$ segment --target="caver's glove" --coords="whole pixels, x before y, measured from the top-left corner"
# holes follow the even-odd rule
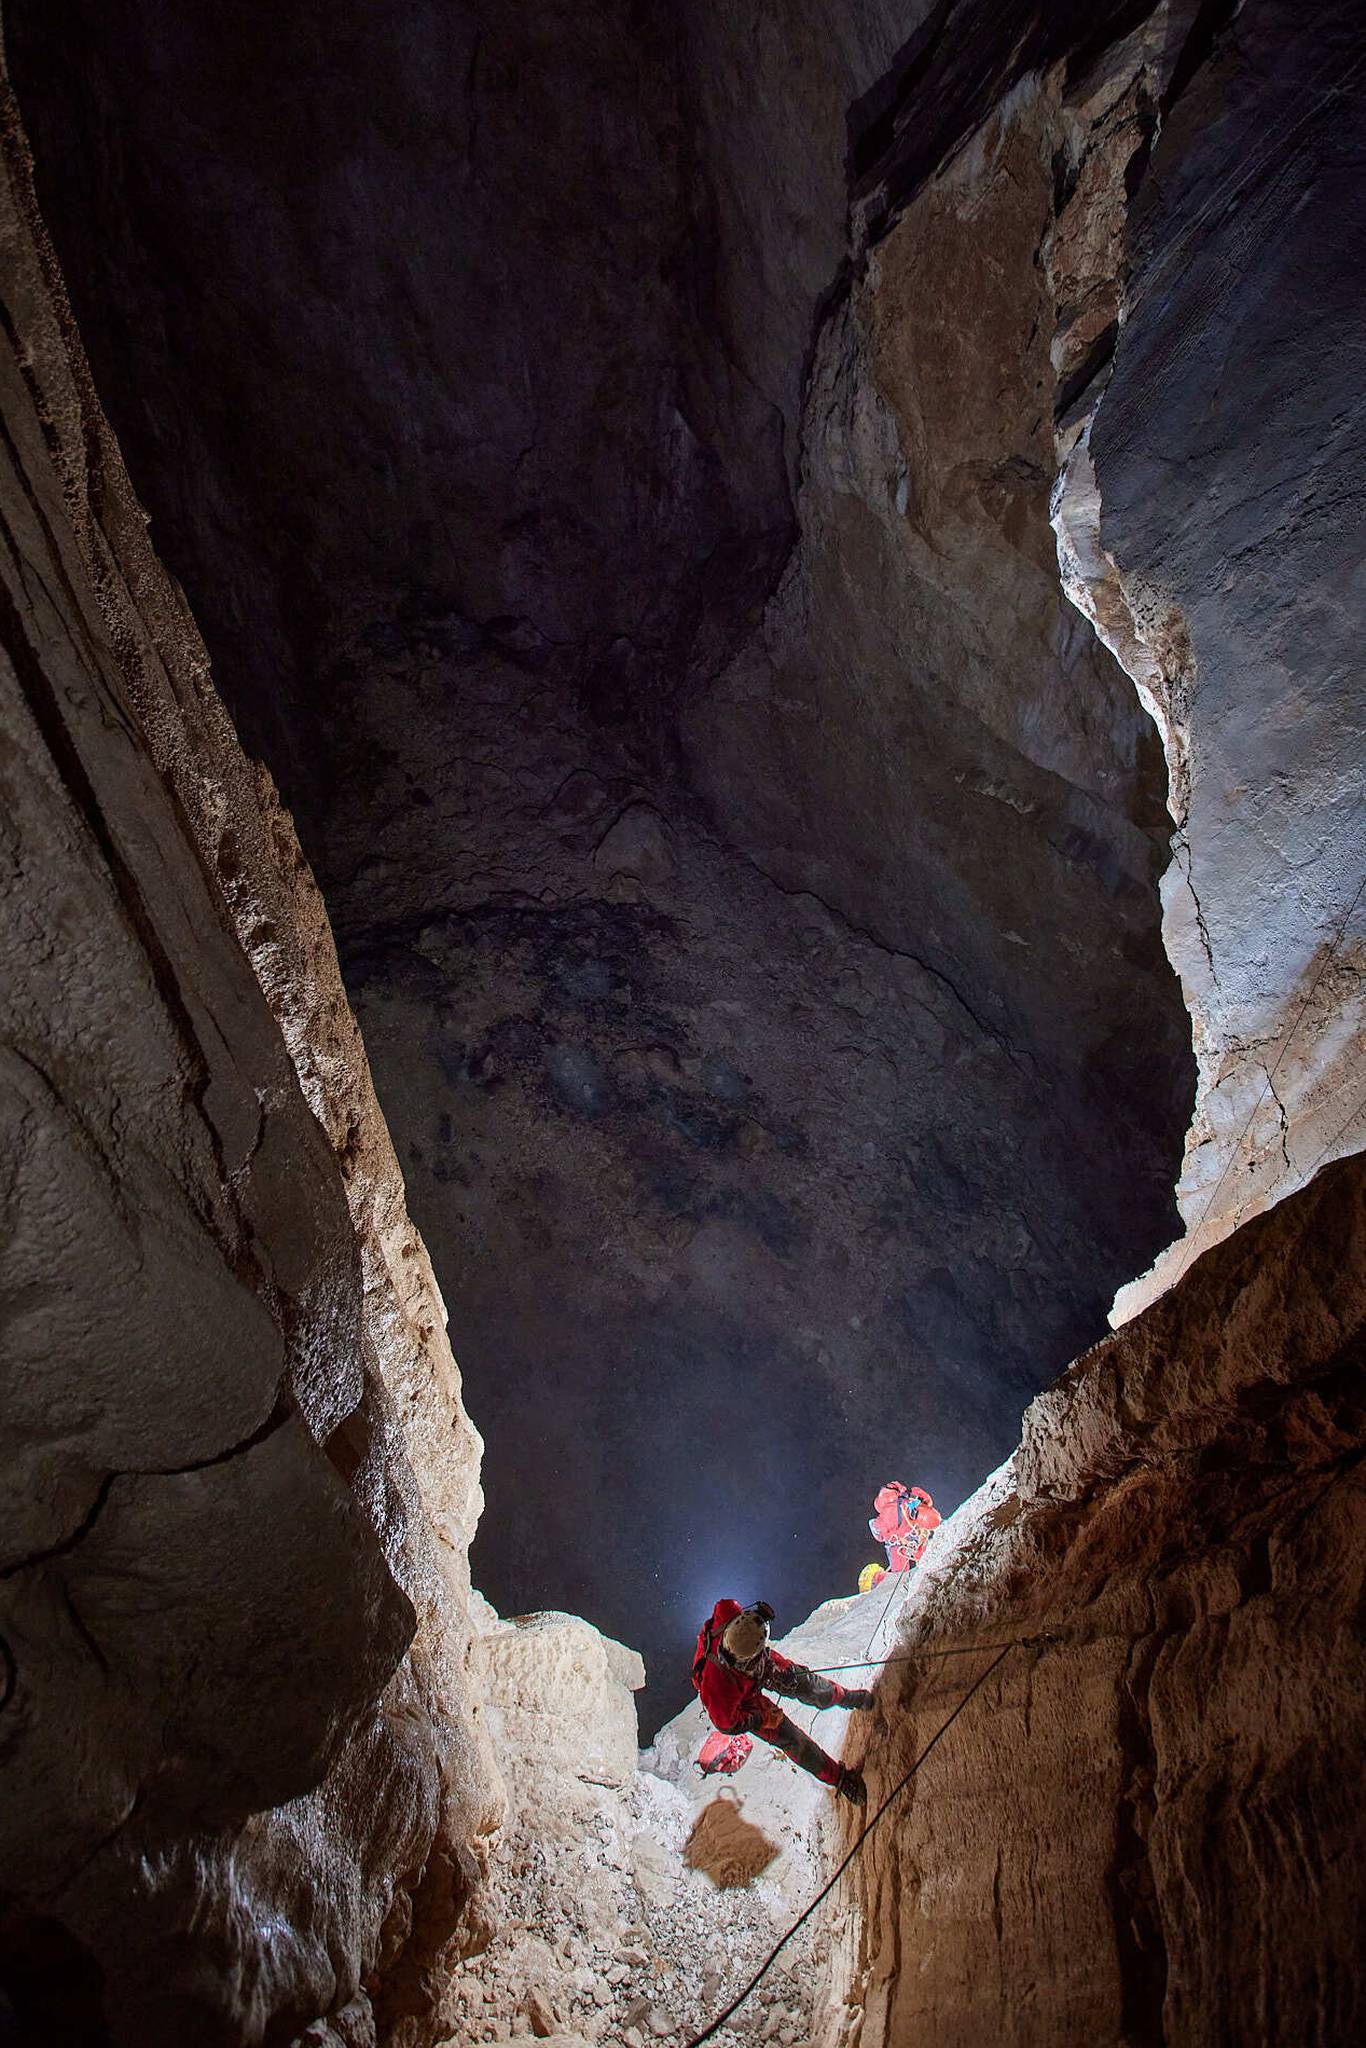
[[[858,1688],[844,1688],[841,1699],[836,1703],[845,1708],[852,1710],[871,1710],[875,1704],[875,1696],[871,1690]]]

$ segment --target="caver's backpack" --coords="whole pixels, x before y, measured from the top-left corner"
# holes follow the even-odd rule
[[[698,1770],[705,1776],[720,1774],[732,1775],[738,1771],[747,1759],[753,1746],[751,1737],[746,1733],[728,1734],[715,1729],[706,1739],[696,1760]]]
[[[890,1569],[894,1571],[905,1570],[919,1562],[928,1543],[930,1533],[942,1520],[927,1491],[918,1487],[908,1488],[900,1482],[888,1482],[879,1491],[874,1501],[875,1515],[868,1523],[870,1532],[888,1547]]]

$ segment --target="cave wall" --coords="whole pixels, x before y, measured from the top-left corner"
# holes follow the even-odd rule
[[[426,2007],[422,1970],[450,1948],[478,1887],[478,1839],[496,1816],[496,1780],[468,1698],[467,1546],[478,1506],[478,1440],[464,1417],[438,1298],[373,1094],[316,890],[266,775],[247,764],[210,682],[203,643],[157,559],[98,403],[33,198],[26,144],[7,87],[1,108],[5,332],[0,354],[3,466],[3,1075],[3,1558],[0,1562],[0,1980],[24,2040],[279,2041],[328,2012],[349,2048],[374,2040],[375,2006],[398,2042]]]
[[[487,1484],[508,1506],[479,1539],[476,1572],[500,1608],[576,1607],[647,1654],[647,1715],[678,1704],[694,1617],[736,1555],[799,1612],[857,1573],[874,1460],[907,1460],[950,1502],[1010,1448],[1023,1402],[1100,1329],[1111,1296],[1175,1227],[1169,1189],[1191,1090],[1185,1019],[1160,946],[1153,885],[1163,857],[1162,762],[1127,680],[1062,599],[1048,531],[1051,288],[1039,262],[1053,207],[1047,108],[1029,79],[1133,9],[899,7],[493,7],[301,8],[266,32],[253,10],[16,1],[8,37],[47,209],[105,397],[169,562],[188,588],[233,712],[297,809],[487,1442]],[[917,200],[945,153],[1015,91],[996,139]],[[717,1508],[699,1530],[693,1472],[707,1464]],[[726,1427],[748,1401],[766,1426],[743,1444]],[[689,1385],[686,1403],[660,1403],[662,1373]],[[937,63],[929,129],[914,92]],[[922,231],[944,285],[916,271]]]
[[[1195,1254],[1308,1179],[1323,1161],[1362,1147],[1366,818],[1362,778],[1366,721],[1359,656],[1362,561],[1363,340],[1356,280],[1366,251],[1358,189],[1364,118],[1355,84],[1366,61],[1360,9],[1335,3],[1300,9],[1260,0],[1241,8],[1204,8],[1171,86],[1149,90],[1160,132],[1103,177],[1126,224],[1117,324],[1102,335],[1060,435],[1059,546],[1069,588],[1129,669],[1164,732],[1176,833],[1164,885],[1164,938],[1191,1013],[1200,1080],[1178,1195],[1187,1235],[1117,1306],[1129,1314],[1159,1293]]]
[[[582,1584],[623,1519],[651,1531],[597,1608],[662,1657],[741,1554],[790,1598],[837,1584],[857,1561],[870,1441],[954,1495],[1010,1441],[1019,1404],[1093,1329],[1113,1282],[1147,1257],[1169,1223],[1165,1175],[1184,1119],[1181,1018],[1150,903],[1163,835],[1161,781],[1118,667],[1062,606],[1046,521],[1053,423],[1070,459],[1055,505],[1070,589],[1164,715],[1185,861],[1209,845],[1212,951],[1241,963],[1221,1009],[1199,1002],[1207,1087],[1250,1003],[1284,1017],[1321,965],[1352,811],[1351,560],[1331,515],[1359,414],[1272,322],[1255,411],[1211,343],[1196,420],[1158,411],[1170,335],[1229,318],[1254,337],[1343,259],[1302,276],[1259,214],[1210,260],[1249,283],[1216,296],[1172,254],[1210,219],[1202,178],[1240,196],[1235,166],[1204,163],[1230,146],[1202,97],[1233,67],[1241,127],[1280,86],[1252,33],[1280,34],[1276,8],[871,12],[830,41],[643,9],[484,22],[419,7],[412,41],[304,11],[282,38],[244,11],[55,9],[85,121],[35,92],[50,189],[159,537],[204,609],[254,743],[293,780],[327,885],[357,1005],[498,1437],[494,1481],[515,1504],[491,1554],[513,1598]],[[270,779],[238,752],[93,396],[6,104],[14,1533],[6,1560],[5,1766],[36,1794],[8,1804],[3,1935],[10,1980],[51,2021],[59,1992],[128,2036],[422,2041],[458,1948],[478,1939],[478,1849],[496,1815],[464,1555],[478,1513],[477,1443],[462,1408],[432,1277],[370,1087],[321,904]],[[1037,1685],[1086,1702],[1086,1752],[1054,1708],[1081,1805],[1023,1835],[1009,1917],[990,1850],[1001,1759],[951,1747],[872,1877],[853,2012],[892,2038],[923,2016],[894,1965],[919,1885],[956,1882],[933,1967],[962,2039],[1001,2021],[1005,1984],[1058,1985],[1071,2019],[1198,2040],[1204,1994],[1181,1916],[1220,1954],[1246,1753],[1237,1725],[1265,1711],[1268,1922],[1310,1845],[1285,1846],[1297,1806],[1343,1842],[1350,1824],[1312,1751],[1355,1759],[1357,1724],[1335,1695],[1264,1702],[1204,1616],[1279,1654],[1301,1625],[1336,1649],[1339,1614],[1323,1556],[1354,1557],[1357,1412],[1338,1382],[1356,1326],[1355,1179],[1329,1176],[1186,1281],[1043,1405],[981,1541],[943,1596],[945,1631],[1054,1609],[1025,1601],[1017,1571],[1041,1565],[1071,1645],[1038,1656]],[[1355,1055],[1351,950],[1318,986],[1289,1171],[1348,1141]],[[1295,145],[1330,130],[1332,145],[1292,171],[1338,235],[1350,142],[1311,82],[1350,46],[1325,10],[1294,74]],[[1247,845],[1273,846],[1258,892],[1292,869],[1313,941],[1250,960],[1240,877]],[[1328,1980],[1351,1903],[1331,1889],[1297,1984],[1325,2037],[1360,2018],[1350,1972]],[[1271,417],[1288,467],[1334,431],[1310,484],[1278,476],[1256,515],[1244,509],[1255,420]],[[1085,1896],[1043,1910],[1026,1842],[1085,1842]],[[1288,2026],[1280,1922],[1258,1930],[1257,2025]],[[1184,552],[1144,523],[1181,457]],[[38,78],[41,11],[18,9],[26,75]],[[737,1387],[778,1390],[741,1442]],[[1220,1853],[1202,1892],[1189,1845],[1212,1827]],[[1262,824],[1224,829],[1242,775]],[[1025,2002],[1016,2039],[1048,2038],[1052,2012]],[[789,1477],[822,1442],[828,1465],[796,1498]],[[699,1532],[694,1479],[704,1457],[715,1502]],[[747,176],[757,109],[771,178]],[[660,1421],[662,1372],[690,1390]]]
[[[908,2040],[929,2029],[945,2044],[1103,2041],[1340,2043],[1357,2038],[1366,2019],[1359,1784],[1366,1730],[1362,1713],[1366,1321],[1366,1171],[1357,1159],[1323,1170],[1311,1186],[1198,1261],[1175,1290],[1077,1362],[1028,1412],[1019,1452],[943,1532],[910,1604],[901,1647],[940,1651],[1030,1637],[990,1673],[993,1649],[890,1668],[867,1761],[873,1799],[890,1790],[978,1678],[986,1677],[860,1855],[827,2037],[866,2044]]]
[[[954,1219],[959,1259],[928,1216],[914,1225],[934,1278],[909,1273],[911,1295],[954,1288],[961,1350],[976,1344],[1027,1372],[1030,1344],[1069,1301],[1057,1272],[1087,1238],[1118,1241],[1134,1192],[1081,1165],[1101,1113],[1118,1148],[1137,1165],[1185,1106],[1179,1023],[1168,1011],[1148,905],[1166,857],[1163,779],[1152,732],[1124,675],[1062,596],[1049,520],[1055,377],[1050,348],[1059,313],[1044,255],[1052,231],[1059,95],[1053,77],[1022,80],[984,128],[907,203],[864,257],[820,328],[805,402],[798,543],[758,634],[688,709],[685,728],[697,778],[730,838],[790,896],[820,904],[900,965],[907,1006],[930,1001],[944,1035],[926,1055],[952,1108],[954,1148],[973,1185],[975,1215]],[[866,1060],[895,1030],[870,1018],[866,992],[834,986]],[[933,1314],[909,1305],[912,1344]],[[1057,1004],[1060,975],[1073,990],[1064,1019]]]

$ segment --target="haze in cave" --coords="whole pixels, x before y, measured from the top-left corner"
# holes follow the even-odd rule
[[[1360,1761],[1362,954],[1361,23],[1346,0],[700,4],[355,0],[229,9],[199,0],[5,0],[4,469],[4,1493],[0,2041],[417,2048],[489,2040],[690,2044],[828,1880],[862,1823],[761,1739],[728,1784],[703,1777],[693,1643],[719,1598],[772,1603],[778,1650],[871,1689],[871,1706],[791,1711],[881,1802],[955,1707],[963,1710],[821,1909],[716,2038],[801,2044],[1348,2041],[1364,2020],[1351,1784]],[[857,1592],[881,1485],[919,1485],[945,1517],[903,1582]]]

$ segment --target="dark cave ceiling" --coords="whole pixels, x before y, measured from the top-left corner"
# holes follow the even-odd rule
[[[647,1654],[647,1719],[680,1703],[695,1620],[719,1592],[764,1593],[791,1618],[854,1583],[872,1491],[895,1473],[953,1505],[1012,1447],[1024,1401],[1102,1330],[1110,1294],[1166,1241],[1192,1079],[1186,1018],[1160,944],[1156,882],[1167,853],[1161,751],[1126,679],[1060,597],[1048,523],[1054,386],[1038,251],[1053,217],[1053,169],[1042,124],[969,221],[923,174],[1012,77],[1145,9],[867,5],[836,21],[815,1],[745,10],[630,4],[245,6],[10,0],[9,63],[36,154],[38,187],[101,392],[164,557],[186,587],[244,741],[276,774],[318,875],[488,1456],[475,1579],[502,1610],[578,1610]]]

